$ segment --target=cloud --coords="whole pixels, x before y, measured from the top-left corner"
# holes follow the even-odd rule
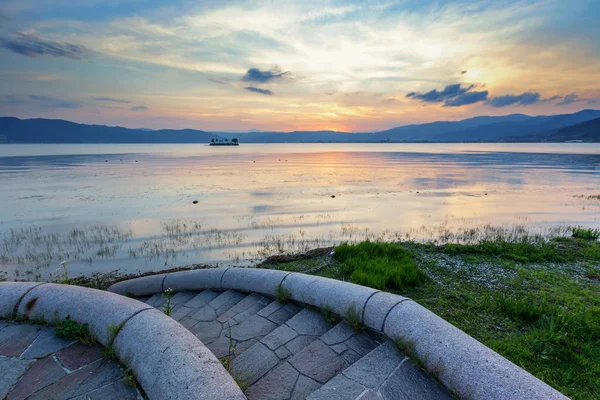
[[[251,82],[265,83],[273,80],[282,79],[288,77],[290,73],[288,72],[282,72],[280,68],[276,66],[270,70],[263,71],[256,68],[252,68],[247,71],[246,74],[242,77],[242,81]]]
[[[560,106],[567,105],[577,102],[581,101],[581,100],[577,94],[573,93],[572,94],[565,96],[562,101],[556,104],[556,106]]]
[[[228,84],[225,81],[217,79],[209,78],[208,79],[209,81],[219,84],[224,85]]]
[[[2,46],[16,53],[31,57],[39,57],[43,55],[51,55],[57,57],[63,57],[71,59],[80,60],[89,57],[91,53],[86,47],[63,42],[62,43],[43,39],[28,33],[17,32],[10,38],[0,38],[0,42]]]
[[[129,109],[129,110],[134,111],[144,111],[148,110],[148,107],[144,106],[134,106]]]
[[[425,93],[410,92],[404,97],[421,100],[423,102],[439,103],[443,102],[445,107],[457,107],[476,103],[487,99],[488,91],[471,91],[475,86],[474,84],[463,88],[461,84],[455,84],[451,85],[447,85],[443,90],[439,91],[435,89]]]
[[[28,96],[30,101],[34,103],[43,108],[58,108],[73,109],[81,107],[80,103],[73,102],[52,97],[33,95]]]
[[[408,93],[406,97],[410,97],[416,99],[418,99],[424,102],[443,102],[464,94],[476,86],[474,85],[464,88],[459,84],[447,85],[441,92],[435,89],[425,93],[416,93],[414,92]]]
[[[129,101],[125,100],[117,99],[109,97],[96,97],[98,98],[94,98],[94,100],[99,101],[105,102],[120,103],[130,103]]]
[[[251,86],[247,86],[249,87],[244,87],[244,89],[249,91],[265,95],[272,95],[274,94],[271,90],[258,88]]]
[[[537,103],[541,101],[541,97],[539,93],[530,92],[526,92],[519,95],[509,95],[494,97],[489,99],[486,103],[494,107],[498,108],[516,104],[521,105],[529,105]]]
[[[481,101],[485,101],[488,95],[488,91],[475,91],[473,92],[468,92],[451,99],[445,101],[444,106],[451,107],[457,107],[465,105],[473,104]]]

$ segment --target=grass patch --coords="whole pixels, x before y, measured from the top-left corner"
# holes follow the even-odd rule
[[[92,346],[98,345],[95,337],[91,333],[88,328],[88,323],[80,324],[70,319],[70,316],[67,316],[65,320],[55,321],[55,335],[60,338],[71,340],[78,340],[83,343]]]
[[[291,296],[291,292],[280,284],[277,289],[276,296],[276,301],[285,304],[288,302]]]
[[[574,238],[586,240],[598,240],[600,237],[600,230],[596,229],[576,227],[572,229],[572,237]]]
[[[382,290],[389,290],[400,289],[406,286],[416,286],[423,283],[426,276],[417,266],[407,250],[396,244],[366,241],[355,245],[347,244],[341,244],[335,248],[334,258],[342,264],[341,272],[345,277],[349,277],[352,282],[358,284]]]

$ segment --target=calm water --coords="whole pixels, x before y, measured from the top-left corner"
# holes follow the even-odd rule
[[[456,242],[465,236],[453,235],[488,224],[512,229],[523,225],[529,231],[544,232],[561,225],[600,226],[600,202],[575,196],[600,194],[600,144],[282,144],[260,145],[245,144],[237,148],[217,148],[200,145],[0,145],[0,270],[20,277],[53,272],[60,260],[68,260],[71,274],[122,269],[129,271],[152,269],[197,263],[241,264],[281,251],[294,251],[367,237],[388,239],[405,238]]]

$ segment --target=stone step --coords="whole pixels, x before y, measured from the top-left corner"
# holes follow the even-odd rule
[[[283,322],[275,329],[236,358],[232,363],[231,374],[246,387],[250,387],[270,371],[301,350],[329,330],[331,326],[319,312],[309,308],[304,308],[288,320]],[[256,315],[265,318],[272,322],[280,323],[284,316],[285,311],[294,311],[298,309],[291,304],[284,305],[275,301]]]
[[[400,399],[423,400],[436,399],[447,400],[454,399],[438,382],[425,372],[414,365],[411,360],[400,352],[392,341],[388,340],[354,363],[306,398],[310,400],[342,400],[373,399],[385,400]]]
[[[269,398],[278,399],[304,399],[343,370],[377,347],[377,341],[366,333],[354,331],[345,321],[342,321],[270,371],[246,390],[245,394],[249,400]]]

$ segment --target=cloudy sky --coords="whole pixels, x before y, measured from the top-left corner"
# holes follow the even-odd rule
[[[209,130],[314,130],[373,131],[411,123],[461,119],[479,115],[571,113],[586,108],[600,108],[600,2],[596,0],[482,0],[478,1],[422,0],[297,0],[259,1],[147,0],[0,0],[0,116],[62,118],[79,122],[153,128],[193,128]]]

